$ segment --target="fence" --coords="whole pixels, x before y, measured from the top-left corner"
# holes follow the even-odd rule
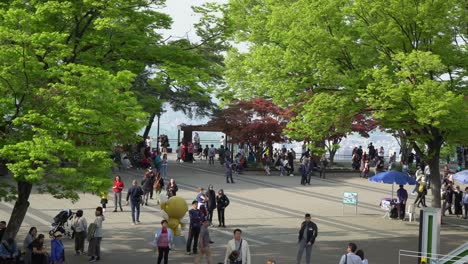
[[[466,243],[465,245],[452,252],[448,255],[438,254],[432,254],[429,258],[425,259],[427,264],[449,264],[447,263],[455,264],[459,264],[468,263],[468,254],[464,254],[468,251],[460,252],[460,248],[466,247]],[[399,250],[398,264],[417,263],[419,264],[418,260],[424,252],[404,250]]]

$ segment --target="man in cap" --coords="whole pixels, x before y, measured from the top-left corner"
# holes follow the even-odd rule
[[[300,264],[304,250],[306,250],[306,264],[310,264],[311,258],[312,247],[314,243],[318,233],[318,229],[316,224],[311,221],[311,216],[308,212],[305,215],[305,221],[301,225],[299,232],[298,245],[298,250],[296,264]]]

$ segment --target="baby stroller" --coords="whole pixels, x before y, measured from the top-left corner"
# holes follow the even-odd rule
[[[52,228],[53,227],[49,232],[50,237],[53,237],[55,232],[60,231],[65,236],[69,238],[72,238],[73,233],[72,226],[72,221],[74,214],[71,209],[65,209],[61,211],[53,218]]]

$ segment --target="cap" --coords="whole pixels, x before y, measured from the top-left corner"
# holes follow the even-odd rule
[[[54,233],[54,237],[63,236],[63,233],[59,231],[57,231]]]
[[[306,217],[311,217],[310,213],[306,213],[305,216]]]

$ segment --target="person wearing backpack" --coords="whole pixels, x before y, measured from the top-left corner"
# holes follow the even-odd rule
[[[138,186],[137,180],[132,180],[132,185],[129,189],[127,193],[126,201],[126,205],[130,204],[129,203],[129,197],[130,199],[131,210],[132,220],[132,225],[135,225],[136,223],[140,223],[139,217],[140,215],[140,206],[143,200],[144,191],[143,190],[140,186]]]

